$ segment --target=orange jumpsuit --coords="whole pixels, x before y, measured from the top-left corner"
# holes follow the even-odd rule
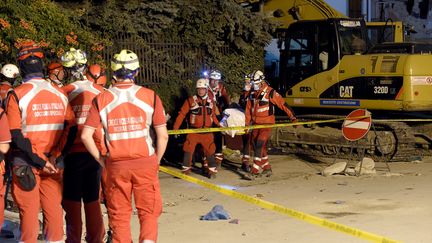
[[[131,243],[130,221],[132,210],[132,193],[134,197],[140,223],[140,231],[139,242],[146,240],[156,241],[158,229],[158,218],[162,211],[162,202],[158,174],[159,165],[157,159],[154,146],[154,142],[150,134],[152,127],[166,126],[164,110],[161,100],[152,90],[138,86],[132,83],[127,82],[114,84],[109,90],[103,92],[94,99],[85,126],[96,130],[101,125],[103,126],[108,154],[106,161],[106,170],[105,193],[110,223],[113,234],[113,242]]]
[[[218,82],[217,86],[214,88],[209,88],[208,96],[214,101],[217,107],[217,111],[215,111],[216,115],[218,115],[219,120],[222,119],[222,113],[230,104],[231,103],[230,98],[225,87],[222,82]],[[223,145],[223,137],[221,132],[216,132],[217,133],[214,133],[215,140],[214,138],[216,148],[215,153],[215,157],[217,164],[221,164],[224,158],[222,149]]]
[[[5,194],[6,186],[4,182],[4,178],[3,177],[5,173],[5,161],[0,159],[0,232],[4,221],[4,207],[5,197],[4,199]],[[11,137],[9,129],[8,121],[3,109],[1,107],[0,110],[0,143],[10,143],[11,141]]]
[[[218,125],[219,123],[216,117],[215,112],[216,107],[214,102],[208,95],[205,99],[196,95],[188,98],[184,103],[180,110],[173,127],[174,130],[179,129],[185,117],[188,116],[188,121],[191,128],[210,128],[214,124]],[[197,145],[201,144],[202,147],[209,163],[209,173],[216,173],[216,163],[214,155],[215,151],[214,137],[212,133],[196,133],[194,134],[188,134],[185,142],[183,146],[184,155],[182,168],[184,172],[189,173],[191,166],[192,156]]]
[[[28,243],[36,243],[39,230],[38,214],[41,207],[44,215],[44,236],[47,241],[63,241],[63,210],[61,206],[62,194],[62,178],[61,173],[51,174],[44,173],[41,169],[45,167],[48,155],[58,157],[63,154],[67,143],[71,143],[68,137],[70,128],[75,125],[74,115],[66,97],[62,91],[44,79],[35,77],[28,80],[8,95],[6,110],[12,137],[13,147],[11,153],[13,168],[28,165],[32,166],[36,181],[36,186],[28,192],[21,188],[14,172],[12,179],[12,193],[20,211],[21,231],[21,241]]]
[[[250,142],[251,137],[249,133],[245,133],[242,137],[243,143],[243,149],[242,154],[243,152],[242,161],[242,165],[241,167],[244,171],[249,172],[250,170],[249,159],[250,161],[250,152],[251,140]],[[246,107],[248,100],[253,99],[254,91],[252,90],[243,90],[241,95],[240,96],[239,101],[239,105],[244,109],[246,109]]]
[[[275,124],[274,105],[285,112],[292,122],[296,119],[293,113],[280,94],[279,94],[272,88],[266,84],[264,84],[259,91],[255,92],[252,99],[248,99],[245,112],[246,126],[250,125],[271,124]],[[271,167],[268,161],[267,150],[266,145],[271,134],[271,128],[265,128],[261,129],[253,129],[251,136],[251,140],[254,151],[253,164],[251,168],[251,174],[259,174],[264,171],[270,171]]]
[[[74,112],[76,121],[78,125],[78,134],[70,150],[70,153],[64,158],[65,167],[63,175],[63,207],[66,213],[66,243],[81,242],[82,230],[81,202],[83,199],[86,221],[86,241],[90,243],[97,243],[103,241],[104,231],[103,219],[99,199],[101,175],[101,167],[97,161],[87,151],[81,140],[80,135],[92,103],[93,98],[104,90],[102,87],[88,80],[80,80],[63,87],[63,91],[67,94],[70,104]]]
[[[6,186],[4,177],[6,172],[6,161],[4,160],[0,160],[0,215],[0,231],[4,220],[4,203],[5,198],[4,198],[6,191]],[[12,86],[9,82],[5,81],[1,82],[0,83],[0,109],[5,107],[6,100],[7,94],[9,91],[13,90]],[[0,133],[8,133],[10,138],[10,133],[8,128],[7,119],[5,114],[3,114],[3,121],[0,121],[2,125],[0,127]],[[3,109],[0,113],[0,114],[4,112]],[[2,143],[1,139],[0,138],[0,143]],[[9,137],[9,141],[10,143],[10,139]]]
[[[13,89],[12,85],[8,82],[6,81],[2,81],[4,82],[0,82],[0,107],[5,108],[4,103],[4,102],[6,99],[7,93]]]

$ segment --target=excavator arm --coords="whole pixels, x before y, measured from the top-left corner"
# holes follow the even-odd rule
[[[348,17],[334,9],[329,5],[323,1],[319,0],[265,0],[234,0],[238,3],[245,7],[251,7],[254,9],[258,9],[275,22],[280,24],[280,28],[287,28],[291,24],[299,20],[321,20],[331,18],[346,18]]]

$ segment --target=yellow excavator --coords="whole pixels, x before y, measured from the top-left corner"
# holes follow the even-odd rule
[[[277,30],[278,47],[280,52],[279,69],[279,79],[271,81],[271,85],[282,94],[287,102],[303,120],[343,117],[354,109],[363,108],[372,112],[374,128],[366,137],[354,143],[347,141],[343,138],[339,124],[316,125],[309,127],[275,129],[271,141],[272,147],[285,152],[340,158],[370,156],[377,160],[396,161],[410,160],[414,157],[432,153],[430,147],[432,143],[432,126],[430,120],[432,116],[432,75],[430,66],[432,62],[432,45],[425,43],[403,42],[403,28],[401,23],[371,23],[368,28],[366,22],[362,19],[349,18],[336,11],[323,1],[317,0],[270,0],[266,1],[236,1],[245,6],[250,5],[256,10],[262,11],[282,26]],[[392,42],[370,41],[371,28],[389,25],[392,29]]]
[[[318,0],[247,0],[234,0],[239,4],[256,12],[262,12],[275,23],[279,24],[279,28],[288,28],[289,25],[299,20],[321,20],[331,18],[349,18],[333,8],[324,1]],[[366,22],[368,37],[372,43],[393,42],[404,42],[406,33],[409,34],[411,30],[400,21],[394,22],[390,19],[384,22],[377,21],[371,22]]]

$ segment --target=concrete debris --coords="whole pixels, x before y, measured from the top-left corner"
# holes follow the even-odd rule
[[[365,174],[376,174],[375,165],[375,163],[373,159],[365,157],[366,158],[363,158],[362,162],[357,163],[354,170],[355,170],[356,174],[364,175]],[[361,170],[360,168],[361,165]]]
[[[229,223],[234,224],[239,224],[239,220],[237,219],[231,219],[233,220],[229,221]]]
[[[355,176],[356,174],[356,172],[354,168],[346,168],[345,173],[346,174],[351,176]]]
[[[394,173],[389,172],[385,173],[386,178],[387,177],[398,176],[403,176],[403,174],[399,173]]]
[[[324,176],[328,176],[336,174],[343,174],[351,176],[376,174],[375,165],[375,163],[373,159],[366,157],[360,162],[358,162],[354,168],[348,167],[347,166],[347,162],[341,162],[335,163],[325,168],[324,169],[321,173]],[[360,168],[361,165],[361,170]]]
[[[347,165],[347,163],[345,162],[337,162],[339,163],[335,163],[323,169],[322,174],[324,176],[330,176],[330,175],[343,173]]]

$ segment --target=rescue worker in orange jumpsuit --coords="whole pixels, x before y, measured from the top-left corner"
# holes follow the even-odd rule
[[[279,94],[266,83],[264,74],[260,71],[256,71],[251,74],[251,79],[254,84],[254,88],[255,92],[252,99],[248,99],[245,114],[245,120],[246,126],[251,125],[271,124],[275,124],[274,106],[276,106],[287,114],[291,122],[297,122],[293,112],[280,94]],[[254,152],[253,164],[250,171],[252,175],[258,175],[262,174],[266,176],[271,176],[272,172],[268,159],[266,146],[271,133],[271,128],[263,128],[261,129],[254,129],[251,133],[251,141]]]
[[[246,109],[247,101],[253,98],[254,92],[252,88],[251,78],[251,74],[249,74],[244,76],[244,87],[239,99],[239,104],[241,108],[245,110]],[[250,172],[250,138],[251,138],[249,133],[245,133],[242,137],[243,143],[243,149],[242,154],[243,152],[241,169],[246,172]]]
[[[105,88],[107,79],[105,70],[98,64],[91,64],[88,68],[85,74],[87,79],[100,86]],[[105,157],[107,153],[102,134],[101,129],[96,130],[94,138],[97,146],[100,152]],[[106,181],[106,170],[102,167],[101,178],[101,184],[99,198],[100,202],[106,206],[106,202],[103,188],[105,188],[104,182]],[[112,233],[110,227],[107,231],[107,243],[112,242]]]
[[[3,177],[5,173],[5,166],[4,157],[7,152],[8,152],[9,148],[9,144],[11,141],[11,137],[9,129],[8,121],[5,113],[3,109],[1,107],[0,110],[0,232],[4,222],[4,216],[5,196],[6,186],[5,181]]]
[[[48,78],[51,82],[59,87],[63,87],[64,86],[64,82],[67,76],[66,73],[66,71],[61,63],[57,62],[51,62],[47,67],[48,74]]]
[[[16,79],[19,75],[19,70],[17,66],[13,64],[6,64],[1,68],[0,75],[0,107],[5,108],[4,105],[7,94],[7,93],[13,89],[13,85]]]
[[[0,152],[0,216],[0,231],[3,224],[4,218],[4,207],[6,202],[6,198],[10,188],[11,178],[10,165],[9,161],[8,154]],[[19,75],[19,70],[17,66],[13,64],[6,64],[1,68],[0,75],[0,110],[5,108],[7,93],[13,89],[13,85],[16,79]],[[7,134],[10,136],[9,127],[7,121],[6,115],[3,109],[0,113],[1,119],[0,133]],[[0,138],[0,146],[5,146],[9,147],[9,143],[10,141],[6,143],[2,143],[2,141]]]
[[[6,111],[12,138],[12,145],[11,158],[13,167],[12,186],[12,194],[20,212],[20,228],[21,232],[20,241],[28,243],[37,243],[39,228],[38,214],[41,207],[44,218],[43,234],[47,242],[61,242],[63,238],[63,210],[61,206],[62,194],[62,180],[61,171],[56,167],[57,159],[66,153],[76,135],[76,129],[74,115],[66,97],[62,91],[43,78],[43,53],[39,46],[32,41],[24,42],[18,53],[18,62],[23,78],[23,84],[8,93]]]
[[[132,214],[132,194],[134,198],[140,223],[140,229],[139,242],[152,243],[156,242],[158,230],[158,218],[162,211],[162,202],[158,174],[159,164],[167,146],[168,136],[163,105],[160,99],[154,91],[134,84],[134,80],[138,73],[139,67],[138,55],[128,50],[123,50],[119,53],[114,55],[111,65],[114,80],[113,86],[100,94],[93,100],[92,105],[81,135],[82,140],[87,149],[101,165],[105,166],[106,172],[105,191],[110,224],[113,234],[113,242],[131,243],[130,219]],[[99,151],[93,137],[94,132],[99,126],[103,127],[108,153],[105,158]],[[156,136],[155,141],[150,134],[153,128]]]
[[[179,129],[185,117],[188,116],[188,120],[190,128],[210,128],[215,124],[219,126],[219,122],[214,111],[217,109],[213,100],[208,95],[207,79],[199,79],[196,84],[197,94],[188,98],[183,104],[174,124],[173,129],[175,130]],[[217,166],[214,153],[216,148],[215,146],[213,133],[197,133],[193,134],[188,134],[183,146],[184,155],[183,159],[182,172],[190,175],[191,169],[192,156],[198,143],[203,147],[204,153],[208,162],[208,168],[206,168],[209,178],[215,178],[217,171]]]
[[[86,75],[87,79],[98,85],[102,86],[100,87],[105,87],[107,80],[105,70],[98,64],[93,64],[89,66],[87,71],[85,75]]]
[[[90,243],[98,243],[103,241],[104,233],[104,227],[101,209],[99,201],[101,174],[101,167],[99,164],[87,150],[81,140],[80,135],[82,130],[93,100],[96,96],[104,90],[102,87],[87,79],[85,74],[87,59],[85,52],[72,48],[61,57],[62,63],[66,70],[72,74],[73,79],[72,83],[62,88],[68,97],[69,103],[74,111],[76,122],[78,126],[78,134],[70,150],[64,159],[63,188],[63,199],[62,204],[66,214],[66,243],[81,243],[82,231],[81,200],[84,204],[86,228],[86,241]]]
[[[215,103],[218,109],[217,108],[216,114],[220,120],[223,118],[219,117],[225,109],[230,105],[231,101],[226,89],[222,81],[222,76],[221,72],[217,70],[212,70],[209,75],[209,96]],[[220,166],[224,158],[222,149],[223,145],[223,137],[221,132],[214,133],[216,149],[215,154],[215,159],[218,166]]]

